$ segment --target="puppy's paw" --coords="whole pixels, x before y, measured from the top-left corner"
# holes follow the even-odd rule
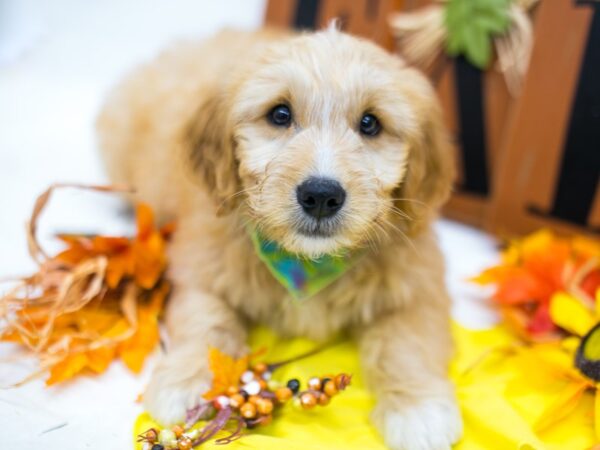
[[[454,399],[434,398],[420,400],[412,405],[406,404],[400,407],[403,402],[388,402],[384,401],[378,404],[374,412],[374,420],[381,432],[388,447],[392,450],[449,450],[453,444],[459,440],[462,434],[462,421],[459,410]]]
[[[153,418],[165,426],[181,422],[185,420],[187,410],[194,407],[202,401],[201,395],[210,389],[211,381],[211,376],[208,369],[197,369],[191,373],[189,366],[184,368],[180,367],[176,364],[170,365],[168,361],[163,361],[156,369],[143,396],[145,409],[151,414]]]

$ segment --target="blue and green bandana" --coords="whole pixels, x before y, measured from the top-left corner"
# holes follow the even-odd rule
[[[262,260],[273,275],[287,290],[295,299],[300,300],[306,299],[314,295],[334,282],[353,266],[356,258],[348,252],[340,255],[327,255],[314,259],[304,258],[296,254],[287,251],[274,242],[265,239],[255,232],[251,232],[252,239],[258,256]]]

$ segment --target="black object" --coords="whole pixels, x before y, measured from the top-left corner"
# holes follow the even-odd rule
[[[294,27],[300,29],[314,29],[316,22],[317,14],[319,10],[319,0],[298,0],[297,3],[295,16],[294,23]]]
[[[331,179],[310,177],[297,187],[297,200],[305,212],[316,219],[320,219],[330,217],[334,215],[340,210],[344,203],[346,196],[346,192],[338,182]]]
[[[600,16],[600,2],[589,2],[586,6],[594,9],[592,21],[590,28],[574,101],[573,107],[571,112],[559,178],[550,215],[554,217],[585,226],[589,216],[600,179]]]
[[[268,117],[271,123],[277,126],[287,127],[290,125],[292,118],[292,114],[290,109],[287,105],[278,105],[273,108],[269,113]]]
[[[294,393],[292,394],[297,394],[299,391],[300,387],[300,383],[298,379],[290,379],[287,383],[287,387]]]
[[[586,376],[597,382],[600,381],[600,360],[594,360],[588,359],[585,355],[584,349],[588,341],[593,334],[597,332],[600,327],[600,324],[596,324],[583,338],[576,352],[575,363],[576,367]]]
[[[463,191],[484,197],[488,196],[489,192],[487,147],[486,142],[485,109],[483,91],[483,72],[468,62],[463,56],[456,58],[454,66],[455,74],[455,85],[457,94],[459,135],[460,144],[462,149],[463,181],[459,187]]]

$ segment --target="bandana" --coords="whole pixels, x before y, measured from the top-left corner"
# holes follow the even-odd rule
[[[356,258],[348,252],[344,254],[334,255],[325,255],[315,259],[304,258],[296,254],[287,251],[274,242],[263,238],[257,232],[251,233],[255,248],[259,257],[265,264],[274,277],[284,286],[294,299],[301,300],[309,298],[328,286],[349,270],[354,264]]]

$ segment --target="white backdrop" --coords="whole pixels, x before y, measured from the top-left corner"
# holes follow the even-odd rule
[[[95,148],[93,121],[107,89],[136,64],[153,56],[158,50],[174,40],[206,36],[224,26],[251,28],[260,26],[264,14],[265,0],[79,0],[0,0],[0,277],[25,274],[34,268],[27,255],[23,224],[29,215],[35,197],[53,181],[99,183],[105,181]],[[134,376],[117,362],[100,377],[82,377],[63,386],[46,389],[39,380],[17,389],[0,389],[0,423],[3,429],[0,448],[60,450],[107,450],[131,448],[131,426],[141,407],[133,401],[143,389],[152,365],[152,360],[140,376]],[[485,326],[495,320],[495,316],[481,301],[482,292],[469,285],[464,279],[496,260],[494,241],[474,230],[451,222],[441,222],[438,227],[449,268],[448,281],[454,300],[454,316],[462,323],[474,327]],[[132,228],[120,212],[123,206],[110,196],[69,191],[57,194],[41,222],[41,236],[47,249],[56,249],[56,244],[49,238],[56,231],[86,231],[124,233]],[[0,361],[0,383],[16,379],[34,367],[27,361],[10,362]],[[12,355],[12,348],[1,345],[0,358]]]

